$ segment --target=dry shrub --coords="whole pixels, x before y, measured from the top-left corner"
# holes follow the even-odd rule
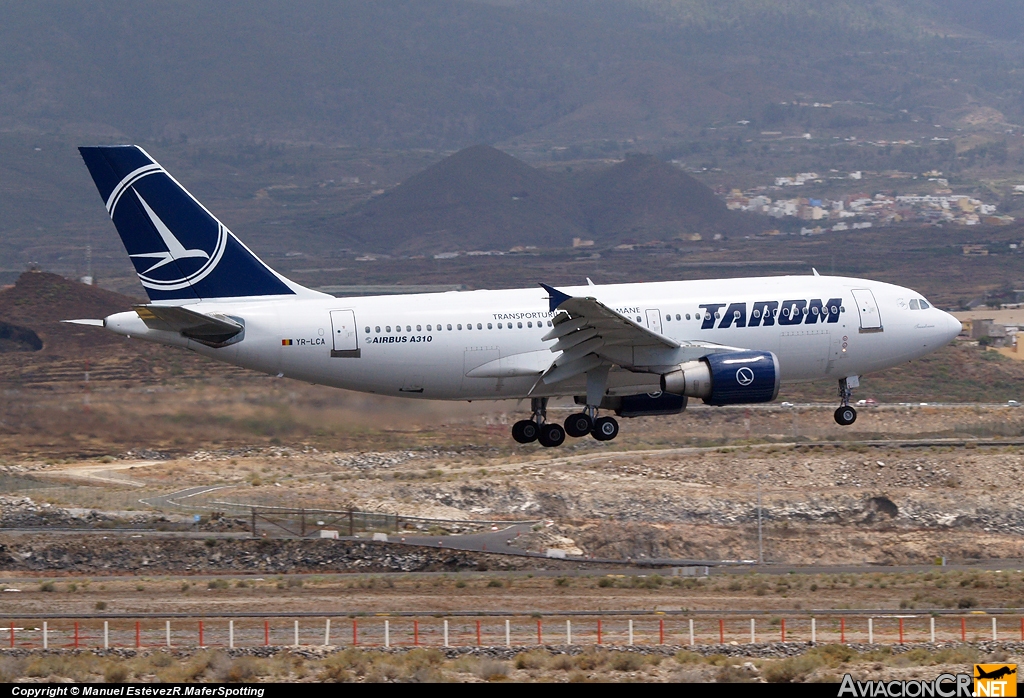
[[[445,657],[438,649],[432,649],[416,648],[405,653],[403,657],[403,662],[408,669],[414,673],[419,670],[432,668],[440,666],[444,661]]]
[[[161,651],[153,654],[148,658],[148,662],[151,667],[162,668],[171,666],[174,662],[173,656],[166,652]]]
[[[572,656],[561,654],[552,657],[548,664],[548,668],[555,670],[568,671],[574,668],[574,662]]]
[[[130,674],[128,668],[121,662],[110,662],[103,671],[104,681],[108,683],[124,683]]]
[[[514,665],[516,669],[524,670],[535,669],[542,669],[547,665],[549,657],[548,653],[543,650],[534,650],[520,653],[514,658]]]
[[[938,649],[932,656],[936,664],[957,664],[972,665],[979,662],[981,657],[980,652],[975,648],[968,646],[962,646],[958,647]]]
[[[579,669],[587,671],[598,669],[605,665],[608,660],[608,653],[602,650],[593,649],[589,649],[575,657],[575,664]]]
[[[768,663],[763,670],[763,678],[770,683],[789,683],[801,681],[815,669],[824,664],[823,658],[816,654],[810,653]]]
[[[509,671],[509,667],[507,663],[491,659],[482,659],[479,663],[475,672],[478,677],[487,681],[497,681],[507,678]]]
[[[703,656],[697,653],[686,650],[681,650],[675,654],[674,658],[677,663],[685,665],[690,664],[697,664],[703,662]]]
[[[253,679],[256,677],[266,675],[266,671],[259,660],[253,657],[247,656],[242,656],[232,661],[227,670],[226,681],[234,683],[245,682]]]
[[[88,653],[77,656],[44,656],[32,658],[26,663],[24,671],[26,676],[35,677],[45,677],[54,676],[73,679],[80,682],[84,680],[95,669],[99,671],[95,655]]]
[[[636,653],[630,652],[617,652],[612,655],[611,664],[612,668],[617,671],[628,672],[632,672],[637,671],[642,668],[645,662],[644,657]]]
[[[21,660],[13,657],[0,657],[0,683],[12,683],[17,679],[24,675],[25,662]]]
[[[343,651],[331,655],[322,662],[323,671],[330,677],[338,677],[331,679],[339,681],[350,672],[357,676],[362,676],[367,673],[372,663],[370,657],[363,651],[352,647]]]

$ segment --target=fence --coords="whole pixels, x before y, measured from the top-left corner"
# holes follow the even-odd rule
[[[17,648],[206,647],[288,646],[439,647],[574,645],[644,646],[706,646],[753,643],[874,644],[944,643],[1024,640],[1024,617],[887,615],[848,618],[840,615],[783,618],[767,617],[757,618],[669,617],[665,615],[541,617],[531,616],[439,618],[435,616],[353,617],[276,614],[272,617],[243,615],[198,618],[178,615],[171,619],[154,614],[139,618],[87,616],[46,619],[37,624],[6,619],[0,629],[1,647]]]

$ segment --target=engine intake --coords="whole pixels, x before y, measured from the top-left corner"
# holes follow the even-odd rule
[[[681,364],[674,370],[662,375],[661,384],[663,391],[671,394],[702,398],[706,404],[715,405],[743,404],[769,402],[777,397],[780,381],[780,372],[777,358],[772,352],[758,351],[724,352],[707,355],[698,360]]]

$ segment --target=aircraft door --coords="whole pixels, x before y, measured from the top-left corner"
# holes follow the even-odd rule
[[[358,348],[357,329],[353,310],[330,310],[333,342],[331,353],[331,357],[339,357],[358,358],[361,350]]]
[[[852,293],[857,304],[860,322],[860,332],[879,332],[883,331],[879,312],[875,300],[871,291],[867,289],[853,289]]]
[[[660,310],[654,309],[647,309],[646,312],[647,324],[648,328],[660,334],[663,334]]]

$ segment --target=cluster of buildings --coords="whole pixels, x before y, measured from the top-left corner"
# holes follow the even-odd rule
[[[854,193],[831,199],[807,197],[773,198],[773,193],[784,188],[802,186],[806,183],[822,181],[816,173],[808,172],[789,177],[776,178],[774,187],[759,187],[745,192],[734,188],[725,195],[726,206],[732,210],[743,210],[779,218],[793,218],[817,223],[814,228],[804,228],[805,232],[839,231],[905,222],[913,222],[929,224],[990,225],[1004,225],[1014,222],[1013,217],[998,214],[996,205],[986,203],[976,198],[951,193],[948,189],[933,195],[898,195]],[[849,174],[850,179],[860,179],[861,172]],[[947,183],[942,180],[937,180],[941,186]]]

